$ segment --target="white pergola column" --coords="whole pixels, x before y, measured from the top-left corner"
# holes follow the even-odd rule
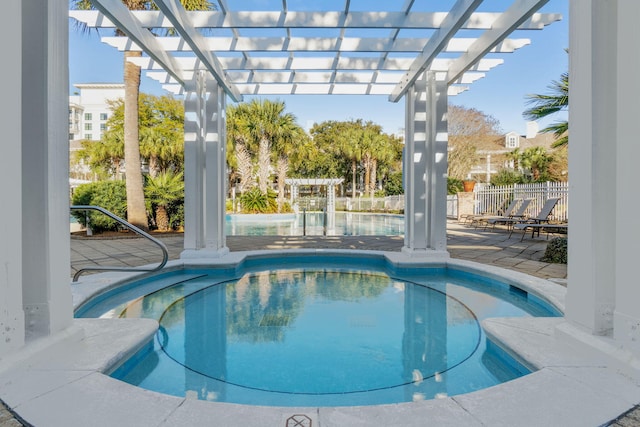
[[[2,75],[12,83],[6,86],[2,100],[5,106],[0,119],[4,142],[3,154],[0,158],[0,175],[4,183],[0,191],[5,208],[0,213],[0,263],[2,270],[0,277],[0,358],[36,339],[54,334],[67,328],[72,322],[72,306],[69,271],[70,259],[69,226],[68,159],[68,58],[67,37],[68,31],[67,2],[60,0],[50,0],[41,2],[10,1],[3,4],[4,10],[11,17],[6,24],[13,38],[5,50],[5,64]]]
[[[15,36],[13,42],[6,45],[4,51],[5,63],[11,65],[3,69],[3,77],[12,83],[4,88],[2,100],[4,107],[0,119],[0,127],[3,131],[3,154],[0,158],[0,177],[5,184],[0,187],[3,203],[12,209],[0,209],[0,258],[2,269],[0,276],[0,326],[0,358],[23,346],[25,334],[22,289],[22,200],[21,187],[22,177],[21,152],[22,130],[18,125],[22,120],[22,109],[18,107],[22,104],[22,19],[22,1],[8,1],[3,6],[4,13],[13,18],[6,21],[6,31]]]
[[[569,120],[571,124],[570,161],[571,190],[570,207],[572,214],[569,240],[568,289],[566,304],[566,317],[571,327],[560,329],[563,333],[600,348],[620,362],[623,369],[636,378],[640,378],[640,290],[637,278],[637,255],[640,251],[640,241],[635,227],[638,208],[640,204],[634,182],[634,176],[640,151],[637,141],[637,118],[640,83],[633,72],[640,64],[640,36],[636,28],[640,5],[636,0],[621,0],[604,2],[599,0],[573,0],[570,4],[570,94],[571,104]],[[598,340],[592,335],[605,335],[613,340]],[[575,330],[590,333],[590,338],[583,337]]]
[[[566,306],[566,319],[596,335],[606,335],[612,332],[617,286],[624,286],[623,280],[616,281],[616,257],[623,254],[616,253],[616,241],[617,227],[622,227],[624,233],[635,234],[625,230],[630,224],[616,221],[617,216],[625,214],[617,210],[620,196],[630,202],[635,197],[633,193],[621,194],[616,175],[616,157],[622,146],[635,143],[637,131],[625,137],[619,131],[617,124],[618,107],[617,94],[619,90],[617,71],[616,35],[617,21],[615,3],[626,3],[622,1],[605,2],[598,0],[579,0],[570,2],[570,101],[569,122],[572,123],[569,148],[570,204],[571,218],[568,271],[569,282]],[[633,85],[633,80],[619,83]],[[629,278],[629,285],[636,281]],[[623,54],[632,54],[632,50]],[[629,0],[629,4],[637,2]]]
[[[13,215],[22,217],[22,289],[25,318],[26,340],[49,335],[67,328],[72,322],[72,302],[69,284],[70,247],[69,232],[69,186],[68,63],[68,3],[61,0],[50,0],[38,2],[22,2],[23,19],[22,34],[22,103],[14,103],[14,108],[21,104],[22,114],[22,213]],[[4,181],[14,186],[16,177],[14,176]],[[9,158],[15,163],[21,157]],[[14,81],[11,85],[21,86]]]
[[[447,163],[447,82],[433,71],[426,71],[405,95],[406,113],[404,166],[405,198],[405,243],[402,251],[413,255],[446,254],[446,185]]]
[[[640,67],[640,34],[637,28],[637,20],[640,15],[640,1],[626,0],[618,2],[616,30],[617,30],[617,68],[615,78],[617,99],[616,120],[617,135],[616,148],[615,188],[618,193],[615,208],[615,255],[615,285],[614,338],[635,355],[636,359],[640,357],[640,287],[638,281],[637,257],[640,252],[640,233],[634,227],[640,203],[635,177],[640,157],[640,146],[638,142],[638,100],[640,96],[640,81],[637,76],[637,71]]]
[[[226,246],[225,231],[225,208],[227,175],[226,171],[225,94],[221,87],[213,80],[207,80],[205,72],[198,72],[193,87],[189,88],[185,99],[185,233],[183,258],[193,258],[221,256],[229,252]]]
[[[335,185],[331,183],[327,185],[327,213],[331,214],[335,214],[335,206],[336,202],[335,189]]]

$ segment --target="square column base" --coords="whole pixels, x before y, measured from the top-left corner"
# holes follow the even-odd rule
[[[438,258],[442,258],[449,259],[450,255],[448,251],[444,251],[431,249],[420,249],[410,248],[405,246],[401,250],[402,253],[410,257]]]
[[[230,253],[229,247],[224,247],[219,249],[187,249],[181,252],[180,259],[197,259],[216,258],[220,258]]]

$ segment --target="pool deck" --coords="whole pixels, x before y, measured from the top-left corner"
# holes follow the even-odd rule
[[[26,350],[0,361],[0,399],[31,426],[42,427],[108,426],[157,427],[202,425],[223,426],[302,426],[317,427],[350,426],[561,426],[640,425],[640,392],[639,377],[626,371],[618,361],[629,355],[619,354],[606,339],[588,335],[560,318],[524,319],[487,319],[482,326],[493,341],[518,354],[519,359],[538,371],[519,379],[476,392],[433,400],[366,407],[308,408],[287,408],[235,405],[169,396],[133,387],[104,375],[124,356],[130,354],[155,333],[157,322],[145,319],[77,319],[63,335],[33,343]],[[495,271],[534,290],[540,290],[563,304],[566,266],[539,262],[547,243],[545,237],[520,241],[520,236],[509,238],[504,231],[479,231],[448,222],[448,249],[451,259],[437,259],[454,267]],[[237,259],[246,251],[300,249],[307,252],[340,250],[377,251],[398,262],[421,262],[402,253],[403,239],[399,237],[230,237],[226,241],[231,252],[226,258]],[[158,262],[158,250],[139,239],[95,239],[71,239],[72,270],[97,262],[107,265],[113,256],[132,266]],[[182,236],[162,237],[169,249],[171,259],[178,259],[182,248]],[[123,273],[106,273],[94,276],[83,276],[80,287],[95,282],[108,282],[110,277]],[[22,425],[10,412],[0,410],[0,427]]]
[[[548,241],[545,236],[532,239],[529,234],[520,242],[521,234],[515,234],[510,239],[504,230],[478,230],[461,225],[450,219],[447,230],[447,248],[452,258],[467,260],[501,267],[547,279],[566,279],[567,275],[566,265],[546,263],[539,261],[545,251]],[[400,236],[227,236],[227,245],[231,252],[258,250],[301,249],[344,249],[400,252],[405,239]],[[98,264],[102,265],[137,266],[158,263],[161,257],[158,247],[140,238],[125,239],[71,238],[71,275],[75,274],[77,269]],[[160,239],[167,245],[170,259],[178,259],[183,249],[183,239],[181,235],[169,235]]]

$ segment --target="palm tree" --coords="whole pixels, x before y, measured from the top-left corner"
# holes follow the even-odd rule
[[[248,112],[246,103],[235,104],[228,106],[226,112],[227,158],[227,164],[230,169],[230,189],[237,181],[236,192],[241,193],[255,186],[253,161],[247,144],[251,137],[248,132],[247,122]]]
[[[123,140],[116,135],[105,134],[100,141],[85,140],[81,141],[82,147],[78,152],[76,156],[87,164],[93,172],[97,172],[102,177],[119,179],[121,164],[124,156],[123,147]]]
[[[397,152],[394,146],[394,137],[386,134],[382,134],[377,138],[377,142],[373,148],[372,153],[372,162],[370,176],[370,185],[369,185],[371,197],[374,197],[378,173],[378,164],[387,164],[395,159]]]
[[[341,150],[347,159],[349,159],[351,163],[352,179],[352,198],[356,198],[356,176],[358,163],[363,159],[363,143],[362,120],[348,123],[348,127],[338,141]]]
[[[551,160],[551,158],[543,147],[538,146],[529,148],[523,151],[520,157],[520,162],[523,167],[531,170],[534,181],[538,181],[540,178],[542,173],[545,172],[548,165]]]
[[[171,204],[184,198],[184,185],[182,172],[176,174],[171,171],[167,171],[159,174],[155,177],[149,177],[145,191],[152,205],[155,205],[156,223],[159,231],[168,231],[170,228],[170,224],[168,212],[168,208]]]
[[[306,136],[304,130],[295,123],[295,117],[291,114],[286,114],[280,118],[280,131],[274,141],[273,147],[276,160],[276,170],[278,186],[278,195],[277,199],[278,207],[278,211],[281,212],[284,204],[285,188],[285,182],[289,170],[290,158],[297,146],[297,143],[303,141]]]
[[[532,106],[523,112],[523,116],[529,120],[537,120],[562,111],[567,110],[569,103],[569,77],[568,73],[563,73],[559,81],[553,81],[548,87],[550,93],[544,94],[527,95],[528,103]],[[568,144],[568,121],[564,120],[555,123],[543,129],[542,132],[552,132],[557,138],[552,147],[558,147]]]
[[[519,149],[520,148],[516,148],[510,152],[505,154],[505,158],[509,161],[513,162],[513,169],[518,172],[520,165],[520,161],[522,154]]]
[[[141,51],[124,51],[125,114],[124,125],[124,154],[127,201],[127,221],[142,229],[148,229],[148,225],[144,197],[140,152],[138,104],[141,68],[133,63],[128,59],[143,56]],[[157,8],[152,0],[122,0],[124,5],[130,10],[149,10]],[[180,0],[186,10],[212,10],[214,6],[207,0]],[[91,0],[70,0],[70,7],[82,10],[94,9]],[[116,35],[124,35],[120,30],[116,30]]]

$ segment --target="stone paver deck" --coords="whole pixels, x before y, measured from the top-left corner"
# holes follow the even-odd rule
[[[451,257],[490,264],[545,278],[566,279],[566,265],[540,262],[548,242],[545,237],[537,238],[526,237],[521,243],[519,234],[509,238],[509,233],[502,229],[490,230],[479,230],[463,226],[454,221],[449,221],[447,232],[447,248]],[[118,239],[84,238],[73,237],[71,241],[71,276],[80,268],[98,265],[136,266],[157,263],[162,259],[160,251],[156,246],[141,238],[122,238]],[[317,248],[392,251],[400,251],[404,244],[404,237],[397,236],[227,236],[227,245],[232,252],[252,250]],[[170,259],[178,259],[183,249],[183,236],[172,234],[161,238],[169,250]]]

